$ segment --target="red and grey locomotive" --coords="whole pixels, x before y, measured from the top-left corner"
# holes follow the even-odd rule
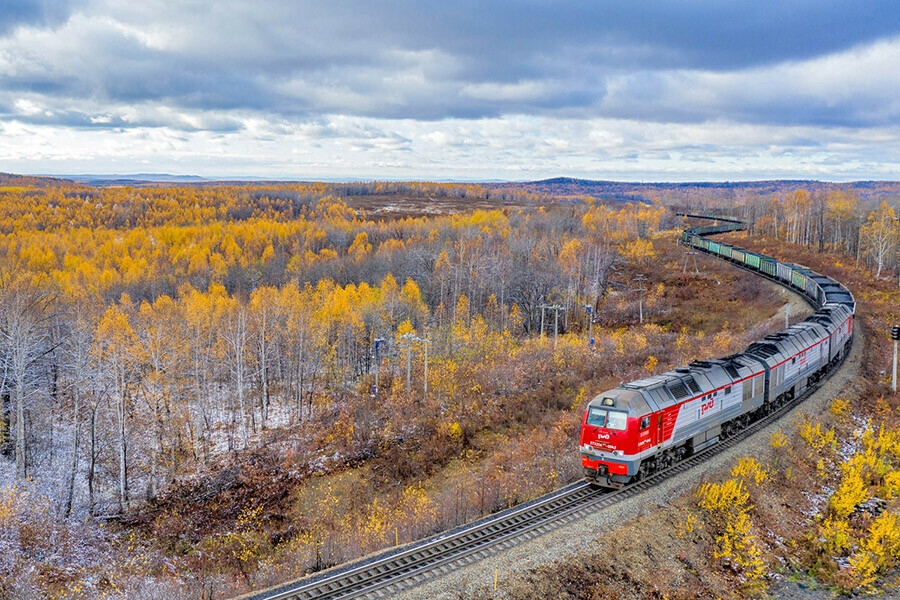
[[[802,269],[804,287],[813,280],[824,293],[812,295],[805,289],[800,291],[821,307],[806,320],[751,344],[744,352],[720,359],[696,362],[663,374],[625,384],[600,394],[589,402],[583,417],[580,440],[581,461],[586,478],[606,487],[621,487],[630,482],[668,467],[684,457],[731,435],[793,398],[840,361],[847,352],[853,329],[854,302],[848,290],[839,283],[797,265],[790,265],[785,277],[774,276],[798,287],[794,271]],[[754,254],[765,262],[778,262],[768,257]]]

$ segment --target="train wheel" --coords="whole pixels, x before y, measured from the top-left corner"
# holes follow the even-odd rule
[[[633,481],[641,481],[650,474],[646,464],[642,463],[638,470],[637,474],[633,479]]]
[[[667,468],[673,465],[675,461],[675,457],[673,452],[671,450],[667,450],[664,455],[663,458],[662,468]]]
[[[643,478],[653,474],[656,470],[656,459],[651,459],[646,461],[642,461],[641,465],[638,471],[637,480],[643,479]]]

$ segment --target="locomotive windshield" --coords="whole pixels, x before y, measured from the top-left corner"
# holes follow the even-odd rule
[[[591,406],[588,413],[587,424],[591,426],[622,431],[626,430],[627,422],[627,414],[621,411],[609,410],[599,407]]]

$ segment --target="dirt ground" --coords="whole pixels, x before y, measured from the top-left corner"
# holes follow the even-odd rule
[[[353,208],[359,211],[364,211],[368,218],[378,220],[387,220],[462,213],[474,210],[495,210],[507,208],[537,209],[537,204],[527,204],[520,200],[506,200],[474,198],[424,197],[420,195],[398,194],[385,194],[379,195],[350,196],[344,199]]]
[[[802,574],[796,575],[783,580],[769,588],[769,596],[775,600],[833,600],[858,597],[857,595],[851,596],[838,594],[831,589],[825,588],[815,581]],[[896,570],[886,576],[880,584],[885,590],[881,593],[869,597],[879,600],[900,600],[900,570]]]

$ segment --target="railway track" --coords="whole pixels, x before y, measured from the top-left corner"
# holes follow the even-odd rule
[[[594,512],[635,496],[666,479],[675,476],[703,463],[709,458],[730,448],[776,421],[811,395],[839,368],[853,343],[852,338],[843,358],[817,382],[777,411],[755,422],[740,432],[679,462],[665,470],[618,490],[612,491],[597,488],[586,482],[579,482],[527,503],[416,543],[407,548],[390,550],[375,556],[346,565],[340,569],[281,586],[241,596],[238,600],[334,600],[354,598],[385,598],[433,579],[543,534]]]

